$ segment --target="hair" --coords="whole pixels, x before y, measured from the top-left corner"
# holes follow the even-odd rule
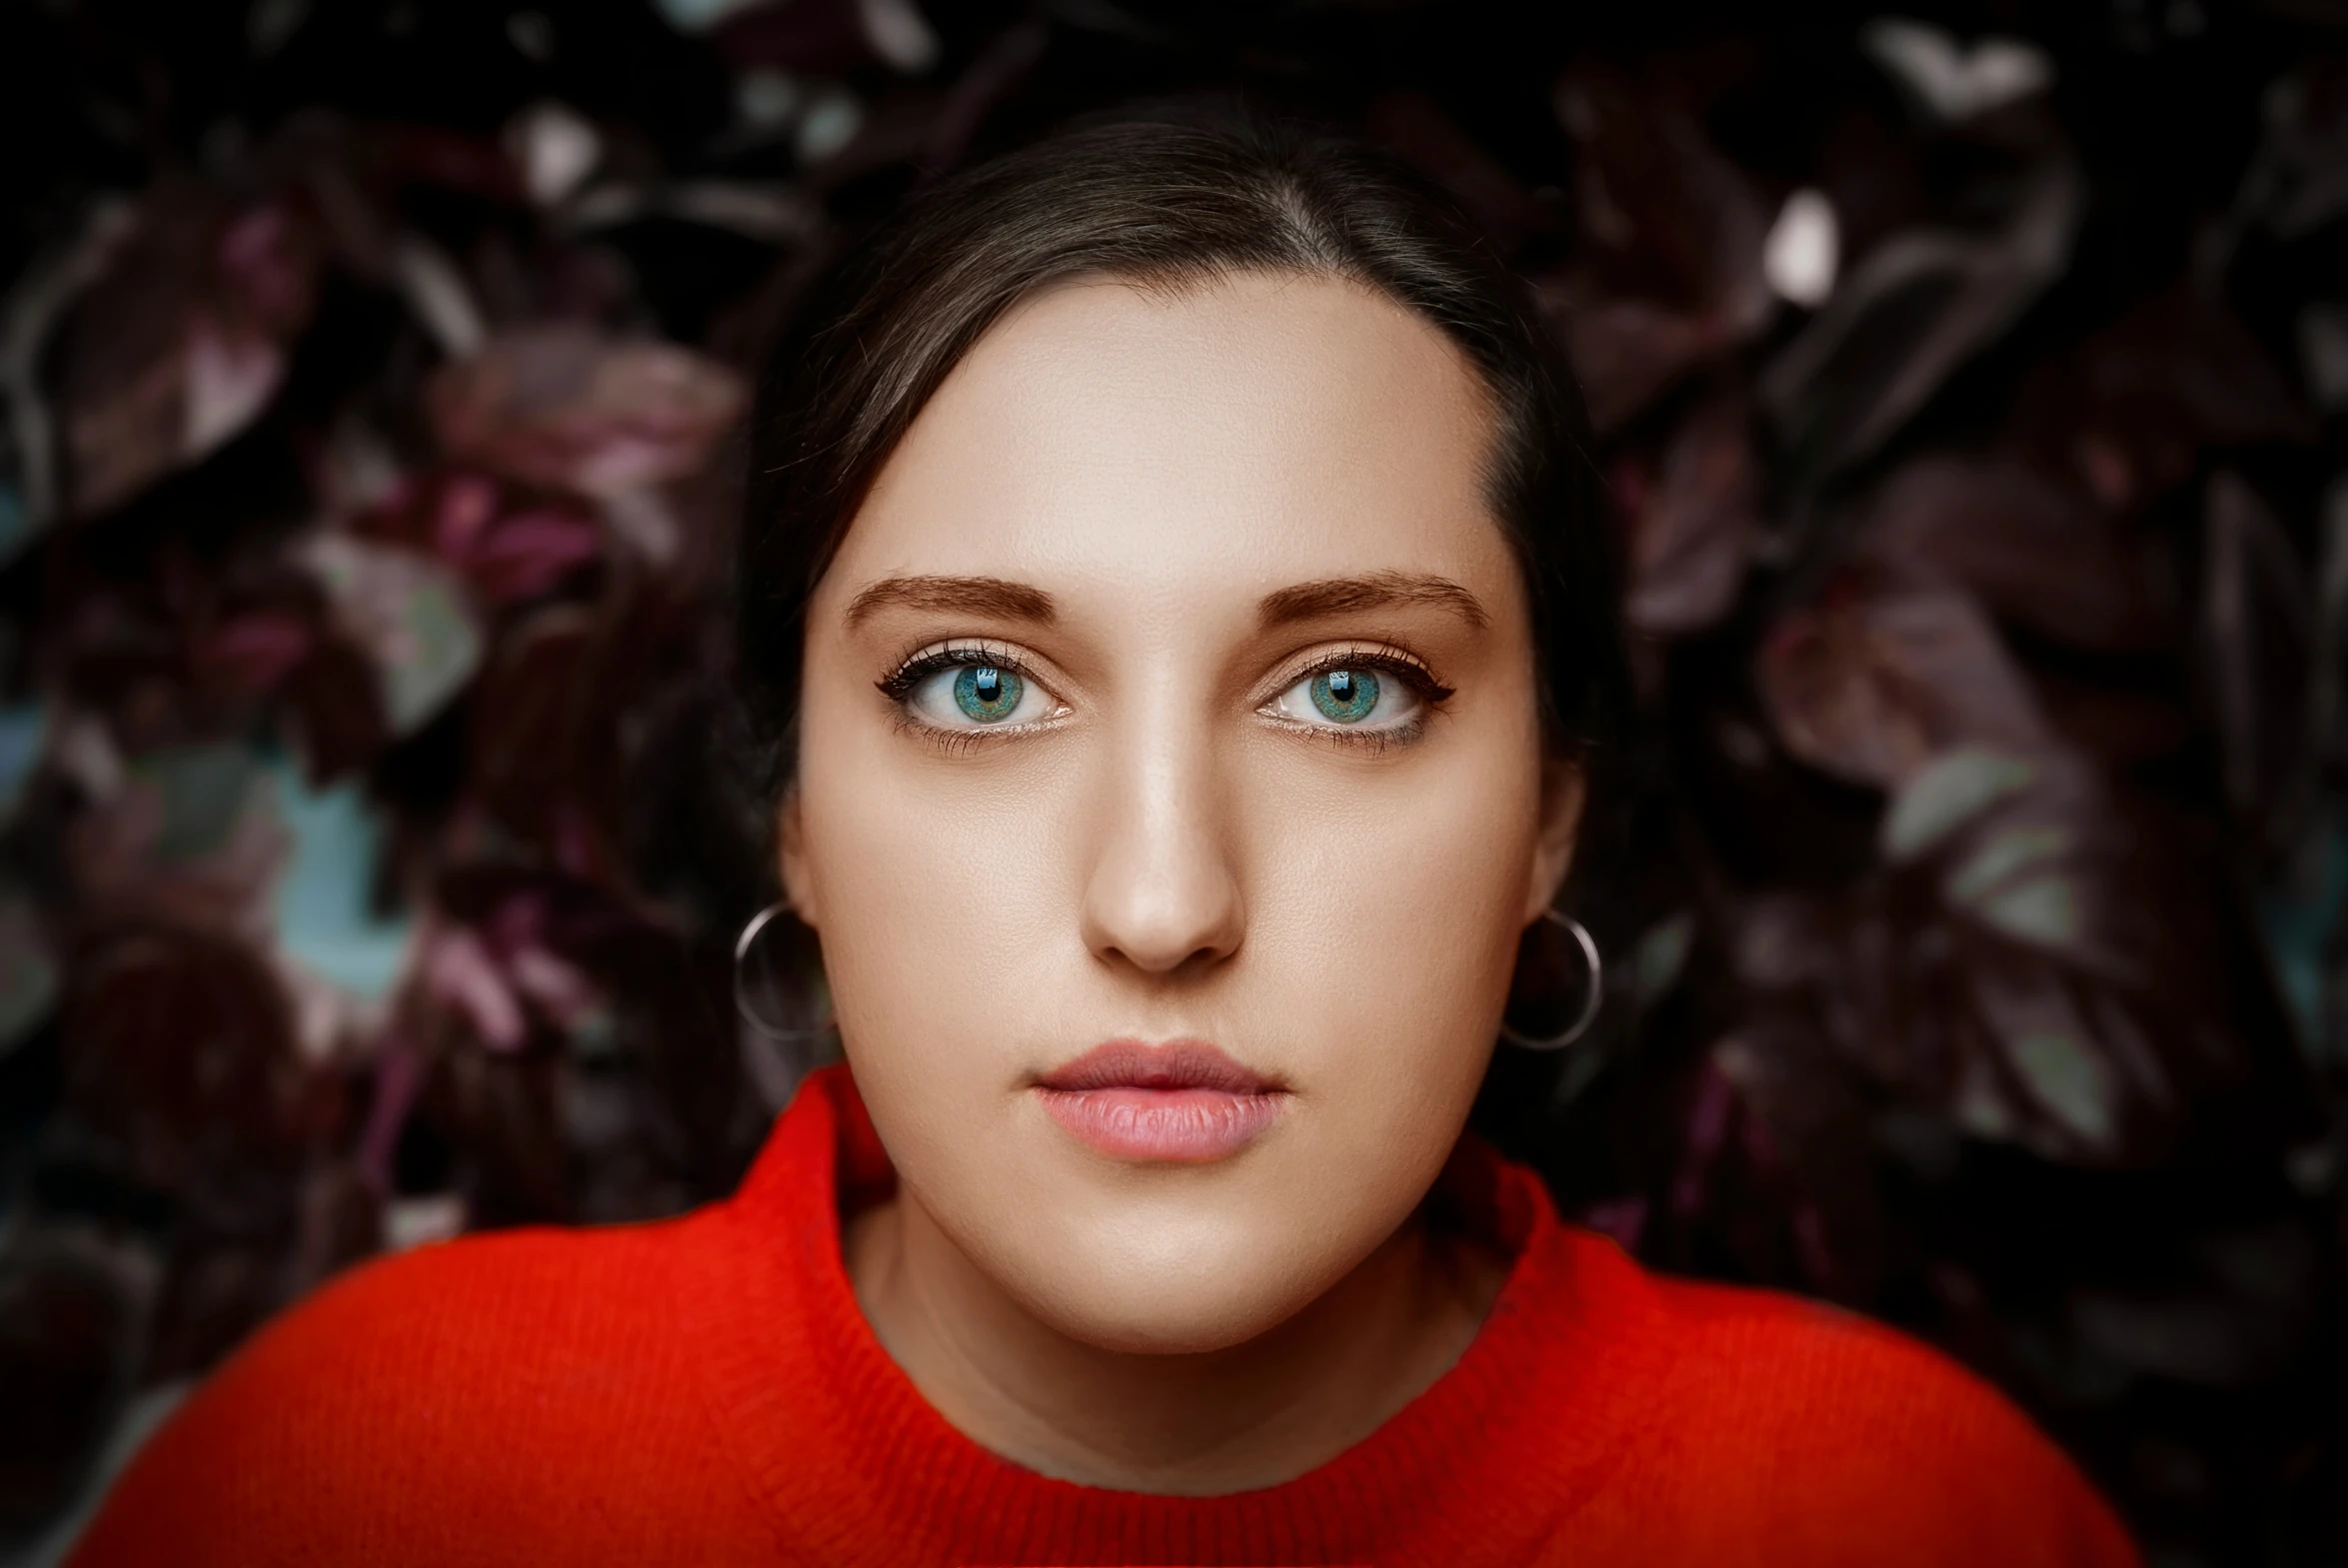
[[[765,798],[786,788],[794,772],[807,605],[875,478],[932,394],[986,330],[1023,299],[1060,280],[1091,276],[1174,290],[1255,271],[1346,280],[1398,302],[1440,331],[1471,363],[1487,395],[1493,425],[1481,472],[1487,503],[1508,537],[1528,593],[1544,746],[1581,769],[1591,796],[1604,794],[1601,771],[1627,710],[1615,560],[1579,393],[1528,291],[1446,196],[1383,151],[1331,130],[1235,110],[1182,108],[1069,130],[950,176],[917,193],[836,268],[770,363],[753,416],[737,585],[738,684]]]
[[[769,368],[754,415],[738,567],[737,674],[768,794],[786,785],[794,768],[806,607],[874,480],[929,398],[982,335],[1015,304],[1056,281],[1090,275],[1173,289],[1251,271],[1346,279],[1412,309],[1467,355],[1488,395],[1494,426],[1482,473],[1487,503],[1507,534],[1528,590],[1544,736],[1552,753],[1588,767],[1614,737],[1623,712],[1616,571],[1577,390],[1526,291],[1447,198],[1380,151],[1328,130],[1235,113],[1207,123],[1153,118],[1070,130],[944,179],[912,198],[837,269]]]

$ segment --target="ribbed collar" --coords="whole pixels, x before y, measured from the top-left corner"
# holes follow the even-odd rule
[[[1437,1195],[1515,1260],[1479,1334],[1452,1370],[1361,1442],[1309,1473],[1274,1487],[1208,1498],[1170,1497],[1095,1488],[1047,1478],[992,1453],[950,1426],[882,1349],[855,1300],[841,1255],[840,1213],[890,1188],[890,1164],[844,1065],[812,1074],[783,1115],[736,1198],[714,1210],[703,1265],[681,1284],[683,1322],[699,1341],[722,1434],[775,1525],[785,1556],[829,1563],[1519,1563],[1557,1532],[1652,1430],[1667,1360],[1649,1288],[1609,1241],[1561,1224],[1538,1178],[1467,1139],[1447,1167]]]

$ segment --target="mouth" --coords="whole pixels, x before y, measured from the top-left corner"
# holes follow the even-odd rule
[[[1034,1084],[1049,1114],[1077,1139],[1100,1152],[1129,1160],[1203,1164],[1235,1154],[1272,1125],[1290,1096],[1282,1084],[1249,1070],[1209,1043],[1184,1039],[1154,1046],[1130,1039],[1103,1043],[1045,1075]]]

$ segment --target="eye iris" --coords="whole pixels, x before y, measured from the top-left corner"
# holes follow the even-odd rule
[[[1024,694],[1024,683],[1017,674],[994,667],[964,667],[957,675],[953,685],[957,706],[966,716],[983,723],[998,722],[1016,711]]]
[[[1309,696],[1317,711],[1330,720],[1342,724],[1353,724],[1368,716],[1376,704],[1380,686],[1375,675],[1366,671],[1335,670],[1323,673],[1312,680],[1309,686]]]

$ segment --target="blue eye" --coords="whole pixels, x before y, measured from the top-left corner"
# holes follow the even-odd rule
[[[958,671],[953,682],[953,694],[957,707],[966,717],[983,724],[999,723],[1017,711],[1025,691],[1025,684],[1017,674],[993,666],[965,666]]]
[[[1313,677],[1309,684],[1308,695],[1315,709],[1324,717],[1338,724],[1353,725],[1368,717],[1376,707],[1380,692],[1380,683],[1375,675],[1365,670],[1332,670]]]
[[[975,650],[967,654],[952,651],[923,656],[881,689],[902,703],[909,716],[934,729],[965,731],[1032,724],[1054,717],[1057,706],[1047,690],[999,656],[990,657]]]
[[[1429,683],[1423,686],[1397,671],[1376,669],[1366,660],[1360,664],[1341,665],[1299,678],[1267,706],[1263,712],[1302,726],[1325,731],[1338,730],[1390,738],[1412,734],[1423,721],[1431,702],[1449,694]]]

